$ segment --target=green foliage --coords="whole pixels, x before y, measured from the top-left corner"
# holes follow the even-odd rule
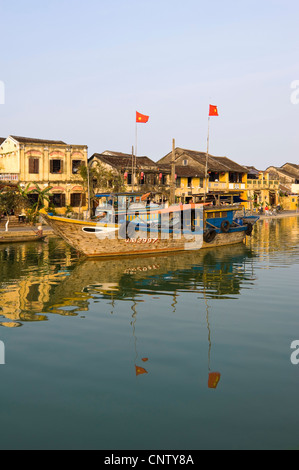
[[[0,193],[0,213],[7,213],[9,214],[12,210],[15,211],[19,209],[22,205],[23,200],[19,193],[13,188],[4,188]]]
[[[125,185],[121,173],[116,170],[108,170],[104,165],[97,161],[92,167],[84,165],[79,166],[79,173],[83,181],[86,191],[88,188],[88,177],[89,179],[89,186],[90,198],[92,201],[95,197],[95,194],[102,191],[121,192],[125,190]]]
[[[36,183],[35,185],[35,189],[28,191],[28,196],[31,194],[37,194],[38,196],[37,201],[32,204],[29,210],[27,210],[28,216],[30,222],[35,223],[36,222],[38,218],[39,212],[45,206],[45,202],[48,202],[49,206],[50,204],[50,192],[52,188],[53,187],[47,187],[43,189],[41,189]]]
[[[32,207],[38,212],[40,209],[44,208],[46,200],[49,204],[50,202],[50,192],[52,188],[53,187],[47,187],[43,189],[41,189],[36,183],[35,185],[35,189],[32,190],[27,193],[30,194],[37,194],[38,196],[37,202],[33,203]]]

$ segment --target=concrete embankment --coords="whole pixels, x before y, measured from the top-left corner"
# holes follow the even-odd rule
[[[23,236],[26,237],[30,235],[36,235],[39,225],[32,226],[28,225],[22,225],[18,226],[14,226],[10,227],[8,232],[5,231],[5,226],[0,226],[0,239],[7,238],[13,238],[21,240]],[[260,220],[276,219],[290,217],[299,217],[299,211],[284,211],[275,215],[270,213],[267,215],[264,214],[260,215]],[[52,228],[47,225],[43,225],[43,234],[48,237],[56,237],[56,236]]]
[[[290,217],[297,217],[299,216],[299,212],[295,211],[283,211],[283,212],[276,214],[271,213],[271,212],[267,215],[264,214],[260,215],[260,220],[274,219]]]
[[[18,227],[14,226],[10,227],[8,231],[5,231],[5,227],[2,226],[0,229],[0,239],[9,238],[13,238],[17,240],[20,239],[20,241],[22,241],[22,237],[24,237],[24,239],[29,236],[35,236],[37,233],[38,229],[38,225],[34,226],[27,225],[23,225]],[[43,225],[43,235],[47,236],[48,237],[52,237],[56,236],[51,228],[48,226]]]

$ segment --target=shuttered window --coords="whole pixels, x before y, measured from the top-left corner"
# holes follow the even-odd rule
[[[71,206],[74,207],[82,207],[86,205],[86,194],[84,193],[75,193],[71,194]]]
[[[63,161],[61,160],[50,160],[50,173],[55,174],[59,174],[63,172]]]
[[[29,158],[29,174],[39,174],[39,159],[33,158]]]
[[[72,163],[72,172],[73,174],[77,174],[79,171],[79,169],[83,162],[81,161],[83,160],[73,160]]]
[[[50,203],[53,204],[54,207],[66,207],[66,195],[62,193],[57,193],[59,194],[54,194],[51,196],[50,197]]]

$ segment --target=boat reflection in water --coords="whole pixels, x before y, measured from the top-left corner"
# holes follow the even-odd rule
[[[198,252],[190,252],[152,257],[122,258],[102,260],[89,260],[79,263],[68,277],[57,286],[51,298],[51,313],[62,313],[63,307],[75,306],[80,310],[82,304],[76,303],[79,297],[88,309],[88,299],[133,300],[143,294],[149,294],[163,296],[171,296],[175,302],[175,298],[178,293],[190,291],[200,293],[207,298],[233,298],[240,293],[242,283],[245,278],[250,281],[254,281],[252,273],[248,268],[248,264],[253,256],[253,252],[244,245],[237,245],[229,247],[221,247],[217,249]]]
[[[211,328],[209,320],[209,299],[237,299],[244,283],[254,284],[252,265],[253,252],[243,244],[206,250],[151,257],[123,258],[79,261],[75,253],[61,240],[53,239],[39,251],[29,245],[23,245],[5,248],[0,251],[0,269],[1,273],[0,294],[0,325],[7,327],[19,327],[25,323],[50,320],[53,314],[73,317],[89,311],[92,303],[94,312],[96,303],[107,300],[113,315],[116,301],[131,302],[132,317],[131,324],[135,347],[135,355],[134,366],[137,377],[150,374],[150,359],[146,357],[138,358],[136,328],[139,302],[146,302],[146,296],[150,295],[153,299],[159,299],[163,296],[169,297],[172,311],[175,312],[178,296],[187,292],[197,293],[200,299],[204,299],[206,307],[207,341],[209,360],[209,372],[208,387],[215,390],[219,383],[221,374],[210,370],[210,362],[212,342]],[[157,311],[162,307],[157,300]]]

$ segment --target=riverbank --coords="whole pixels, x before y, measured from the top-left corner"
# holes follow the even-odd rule
[[[38,230],[38,225],[33,226],[29,225],[22,225],[10,227],[8,232],[5,231],[5,227],[0,227],[0,238],[13,237],[16,239],[20,239],[20,243],[22,241],[22,237],[26,238],[30,234],[35,235]],[[267,215],[260,215],[260,220],[277,219],[285,218],[290,217],[299,217],[299,211],[283,211],[283,212],[275,215],[271,214]],[[43,232],[45,236],[50,237],[56,237],[56,235],[51,227],[47,225],[43,225]]]
[[[18,227],[16,226],[10,227],[8,231],[5,231],[5,227],[1,227],[0,230],[0,240],[3,239],[7,238],[11,239],[12,238],[18,241],[22,242],[24,240],[25,242],[27,238],[32,235],[33,236],[37,235],[38,230],[38,226],[23,225]],[[48,237],[54,237],[56,236],[52,228],[48,226],[43,225],[43,234]]]
[[[269,219],[275,219],[289,217],[297,217],[299,216],[299,212],[297,211],[283,211],[283,212],[276,214],[270,214],[266,215],[264,214],[260,215],[260,220]]]

